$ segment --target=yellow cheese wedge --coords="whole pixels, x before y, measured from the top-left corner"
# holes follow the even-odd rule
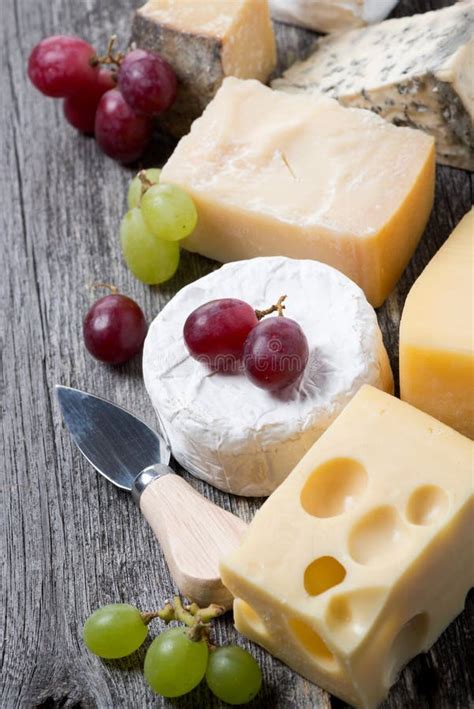
[[[276,44],[267,0],[150,0],[135,13],[132,34],[132,38],[138,47],[157,51],[171,63],[178,77],[178,93],[176,104],[158,120],[175,136],[187,133],[193,120],[198,117],[215,94],[225,76],[234,76],[244,79],[252,78],[266,82],[276,65]]]
[[[271,90],[256,81],[227,78],[202,117],[194,123],[190,134],[182,139],[162,172],[162,181],[176,183],[191,193],[197,205],[199,216],[197,230],[184,243],[185,248],[224,262],[266,255],[282,255],[295,258],[312,258],[336,267],[362,287],[372,305],[379,306],[394,287],[418,243],[432,207],[435,164],[433,138],[414,130],[390,125],[371,112],[344,108],[332,99],[307,95],[294,95]]]
[[[401,398],[436,417],[464,434],[474,439],[474,208],[463,219],[420,276],[409,293],[402,316],[400,332],[400,376]]]
[[[304,676],[356,707],[372,709],[385,697],[403,665],[420,652],[427,650],[464,606],[465,596],[474,581],[472,558],[474,511],[472,488],[473,443],[461,434],[392,396],[365,385],[257,513],[239,548],[221,563],[222,580],[236,598],[234,609],[236,628]]]

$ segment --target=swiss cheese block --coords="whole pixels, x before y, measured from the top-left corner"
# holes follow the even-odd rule
[[[379,22],[385,18],[397,4],[398,0],[270,0],[270,5],[272,16],[276,20],[308,28],[321,32],[333,32],[345,30],[371,23]]]
[[[160,118],[160,124],[175,137],[187,133],[193,120],[201,115],[204,108],[213,97],[225,76],[234,76],[245,79],[252,78],[266,82],[276,65],[276,47],[267,0],[150,0],[136,12],[133,25],[132,38],[139,48],[157,51],[171,63],[178,77],[178,95],[174,106]]]
[[[162,171],[161,181],[179,184],[192,195],[198,210],[198,225],[192,236],[183,242],[185,248],[224,262],[260,256],[283,255],[294,258],[315,259],[336,267],[361,286],[374,306],[381,305],[396,283],[418,243],[432,207],[435,168],[433,139],[418,131],[394,127],[370,112],[343,108],[333,99],[273,91],[257,82],[227,78],[203,116],[194,123],[190,134],[182,139]]]
[[[407,126],[424,130],[436,139],[438,162],[470,170],[474,170],[474,3],[470,0],[439,10],[418,15],[388,20],[378,25],[331,36],[320,41],[315,52],[305,61],[294,64],[282,77],[271,84],[277,89],[295,93],[315,93],[337,98],[343,105],[369,109],[397,125]]]
[[[281,483],[304,454],[331,423],[365,382],[392,391],[392,375],[374,311],[359,288],[335,269],[313,261],[298,261],[281,257],[255,259],[229,264],[185,287],[162,310],[151,325],[144,345],[143,366],[145,384],[175,458],[190,472],[217,487],[235,494],[257,496],[268,495]],[[289,391],[277,395],[254,386],[242,372],[233,375],[213,372],[189,355],[183,339],[183,324],[194,309],[211,300],[226,297],[241,298],[260,311],[275,303],[282,294],[287,294],[285,314],[300,324],[308,341],[310,356],[302,380]]]
[[[448,424],[464,434],[474,438],[474,209],[463,219],[420,276],[412,288],[406,301],[401,321],[400,336],[400,377],[401,397],[405,400]]]
[[[235,617],[237,629],[260,644],[299,673],[358,708],[373,709],[383,700],[404,664],[420,652],[427,651],[463,607],[466,594],[474,582],[472,558],[474,511],[472,487],[473,445],[469,439],[408,404],[366,385],[257,513],[240,546],[221,565],[222,580],[235,596]]]

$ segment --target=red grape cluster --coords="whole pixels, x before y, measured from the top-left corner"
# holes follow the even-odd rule
[[[307,339],[300,325],[293,320],[283,316],[283,296],[277,304],[265,311],[256,311],[245,301],[232,298],[213,300],[199,307],[188,316],[183,331],[185,343],[192,357],[216,371],[229,372],[238,371],[243,366],[246,376],[258,387],[272,391],[279,391],[296,383],[300,378],[307,364],[309,353]],[[262,317],[276,311],[280,316],[263,320]]]
[[[64,98],[64,114],[69,123],[82,133],[94,134],[100,147],[109,156],[123,163],[133,162],[142,155],[151,137],[153,117],[167,110],[173,103],[176,96],[177,82],[173,69],[158,53],[135,49],[125,55],[112,53],[114,38],[110,41],[107,56],[100,57],[89,43],[77,37],[59,35],[44,39],[32,50],[28,63],[28,76],[36,88],[48,97]]]

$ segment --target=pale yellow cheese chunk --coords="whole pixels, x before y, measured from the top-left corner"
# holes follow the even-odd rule
[[[370,386],[364,386],[255,516],[239,548],[220,564],[223,581],[237,599],[234,605],[236,628],[301,674],[356,707],[372,709],[384,699],[403,665],[419,652],[427,651],[464,605],[466,595],[474,580],[472,557],[474,510],[472,489],[473,445],[468,438],[403,402]]]
[[[400,332],[400,385],[402,398],[474,439],[474,209],[466,215],[417,280],[409,293],[402,316]]]
[[[434,178],[434,140],[423,133],[390,125],[371,112],[342,108],[335,100],[307,95],[293,95],[271,90],[257,82],[228,78],[202,116],[194,123],[190,134],[182,139],[162,172],[162,181],[175,183],[189,191],[196,203],[199,216],[197,230],[184,243],[185,248],[224,262],[266,255],[282,255],[295,258],[312,258],[336,267],[361,286],[372,304],[379,306],[392,290],[418,243],[432,207]]]

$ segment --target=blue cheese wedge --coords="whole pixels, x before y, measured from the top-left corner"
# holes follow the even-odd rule
[[[362,26],[380,21],[385,19],[399,0],[270,0],[270,7],[273,19],[283,22],[315,30],[324,33],[340,31]]]
[[[437,162],[474,171],[474,38],[474,3],[463,1],[444,9],[404,18],[388,20],[377,25],[330,36],[320,41],[315,52],[305,61],[293,65],[281,78],[272,83],[273,88],[294,93],[304,92],[322,94],[337,98],[343,105],[369,109],[395,124],[424,130],[436,138]]]

